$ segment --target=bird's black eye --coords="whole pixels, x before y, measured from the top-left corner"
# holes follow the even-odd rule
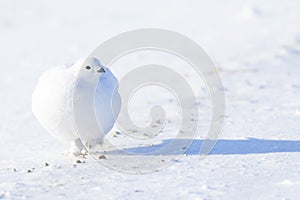
[[[88,70],[90,70],[92,68],[89,66],[84,67]]]

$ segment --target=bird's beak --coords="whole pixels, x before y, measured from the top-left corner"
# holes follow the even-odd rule
[[[99,73],[105,73],[105,71],[103,67],[102,67],[98,70],[96,71]]]

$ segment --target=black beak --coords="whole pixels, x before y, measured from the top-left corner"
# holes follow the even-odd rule
[[[105,71],[103,67],[102,67],[98,70],[96,71],[99,73],[105,73]]]

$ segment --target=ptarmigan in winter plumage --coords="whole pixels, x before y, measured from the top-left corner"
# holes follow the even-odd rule
[[[101,65],[100,61],[96,58],[91,57],[85,60],[81,59],[72,66],[68,68],[62,67],[50,69],[42,74],[36,86],[32,96],[32,110],[35,116],[42,126],[51,134],[55,137],[62,140],[69,141],[72,143],[71,152],[76,155],[80,154],[85,147],[92,148],[97,144],[101,144],[105,135],[111,130],[120,111],[121,105],[121,99],[118,90],[118,82],[116,78],[109,69]]]

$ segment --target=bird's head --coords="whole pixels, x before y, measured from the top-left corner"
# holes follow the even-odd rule
[[[99,80],[101,76],[105,74],[107,69],[103,66],[97,58],[93,57],[90,57],[85,60],[81,60],[74,64],[72,68],[73,72],[74,72],[75,76],[77,76],[77,79],[82,79],[86,81],[87,82],[94,82]]]
[[[88,57],[90,58],[86,59],[82,66],[81,66],[86,72],[95,74],[96,76],[100,76],[105,73],[104,65],[103,67],[100,62],[97,58],[93,57]]]

